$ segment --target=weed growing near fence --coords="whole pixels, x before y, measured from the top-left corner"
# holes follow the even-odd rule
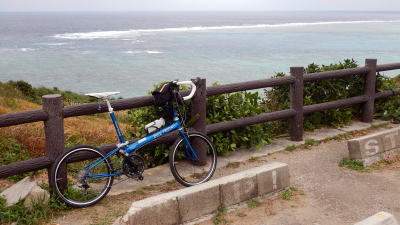
[[[354,159],[350,159],[346,157],[339,162],[339,166],[341,167],[345,167],[349,169],[356,170],[363,170],[364,168],[364,166],[362,162],[358,160]]]
[[[254,199],[247,201],[247,205],[251,208],[255,208],[261,204],[261,202],[257,199]]]

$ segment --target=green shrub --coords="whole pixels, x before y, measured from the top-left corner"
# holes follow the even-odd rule
[[[375,115],[373,116],[378,117],[387,120],[391,120],[395,123],[400,123],[400,97],[398,96],[392,96],[392,97],[380,99],[377,99],[375,103]],[[378,91],[393,90],[396,88],[400,87],[400,75],[397,76],[393,78],[384,77],[380,80],[380,84],[377,84],[378,88],[379,87]]]
[[[253,92],[243,91],[241,92],[211,96],[207,98],[207,123],[209,124],[232,120],[258,115],[265,112],[265,110],[258,92]],[[219,154],[226,155],[229,151],[233,151],[240,147],[251,147],[253,146],[260,147],[265,144],[270,143],[272,131],[270,124],[265,123],[244,127],[222,132],[219,132],[209,135],[214,143]]]
[[[313,82],[308,82],[304,83],[304,105],[309,105],[338,100],[358,96],[363,94],[365,77],[361,74],[348,77],[322,80]],[[360,112],[360,105],[356,105],[349,107],[322,111],[313,113],[304,117],[304,126],[305,130],[313,130],[325,126],[330,126],[339,127],[350,123],[354,118],[359,116]],[[289,86],[278,86],[265,90],[266,100],[265,100],[267,111],[276,111],[290,108]],[[336,64],[324,65],[320,66],[313,63],[309,65],[305,69],[305,73],[312,73],[351,68],[358,67],[357,63],[352,59],[347,59]],[[383,112],[387,111],[386,115],[392,117],[397,115],[396,112],[399,105],[397,97],[396,100],[383,100],[377,104],[376,112],[383,114]],[[381,91],[390,89],[396,86],[386,77],[377,72],[376,91]],[[281,133],[288,129],[288,121],[275,124],[274,132]],[[284,73],[278,73],[275,77],[282,77],[287,75]],[[398,114],[400,120],[400,110]]]

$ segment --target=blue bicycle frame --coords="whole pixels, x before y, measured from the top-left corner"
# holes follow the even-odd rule
[[[109,174],[89,174],[91,170],[108,158],[118,152],[122,149],[125,153],[129,155],[134,153],[138,151],[142,147],[147,144],[148,144],[156,139],[174,131],[178,130],[179,135],[184,139],[184,146],[186,147],[185,156],[189,158],[189,159],[198,160],[198,156],[196,151],[192,147],[188,139],[186,134],[183,129],[180,121],[176,120],[171,124],[162,128],[155,132],[148,135],[133,143],[128,145],[125,144],[126,142],[120,129],[115,115],[113,111],[111,111],[110,116],[112,120],[118,136],[120,143],[122,147],[118,147],[110,152],[103,158],[98,159],[92,162],[83,168],[87,169],[84,177],[89,178],[101,178],[113,176],[120,175],[124,174],[124,172],[116,172]],[[178,118],[175,112],[173,112],[174,117]]]

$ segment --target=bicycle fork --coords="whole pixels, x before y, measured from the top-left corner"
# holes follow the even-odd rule
[[[181,129],[182,130],[179,130],[180,137],[181,135],[183,139],[183,143],[185,147],[185,155],[188,159],[196,161],[200,160],[199,159],[197,153],[193,148],[186,134],[186,132]]]

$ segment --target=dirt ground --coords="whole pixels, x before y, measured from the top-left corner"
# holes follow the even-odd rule
[[[261,158],[270,162],[275,161],[288,163],[291,177],[291,184],[296,190],[292,199],[288,200],[283,200],[280,194],[266,199],[261,199],[260,204],[253,208],[248,206],[232,211],[213,219],[198,224],[204,225],[209,224],[235,224],[258,225],[262,224],[275,225],[328,225],[353,224],[380,211],[386,211],[393,214],[396,218],[400,219],[400,162],[396,162],[389,165],[382,163],[380,167],[360,172],[338,167],[338,162],[344,157],[348,155],[346,141],[330,141],[330,142],[313,147],[308,150],[296,150],[288,154],[284,152]]]
[[[215,219],[209,219],[198,224],[235,224],[302,225],[325,225],[352,224],[380,211],[390,212],[400,219],[400,162],[367,171],[360,172],[338,167],[338,162],[348,155],[347,144],[345,138],[337,140],[331,140],[308,149],[297,149],[291,152],[285,151],[239,163],[231,163],[226,167],[218,169],[213,177],[216,178],[271,162],[286,162],[289,166],[291,177],[291,187],[295,189],[291,200],[283,200],[279,193],[271,197],[262,199],[256,207],[245,206],[222,215]],[[129,193],[113,196],[108,196],[102,201],[90,208],[67,210],[47,224],[112,224],[117,217],[125,214],[132,202],[138,200],[166,192],[182,188],[177,182],[172,181],[165,184],[148,186]],[[360,135],[378,131],[376,130],[361,131],[356,135]]]

